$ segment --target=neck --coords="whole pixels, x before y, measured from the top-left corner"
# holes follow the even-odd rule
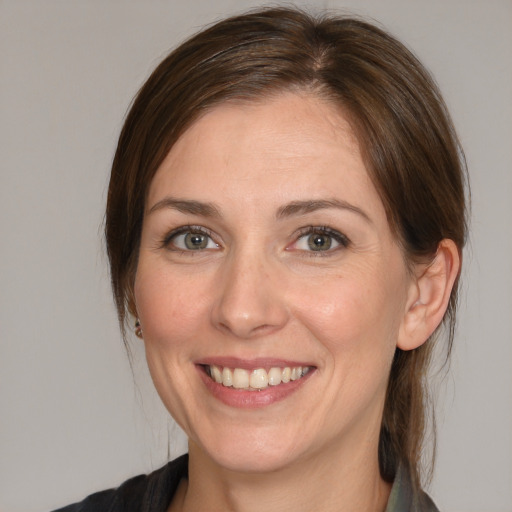
[[[188,512],[199,510],[241,512],[259,512],[263,510],[273,510],[301,512],[308,512],[319,509],[323,512],[384,511],[392,487],[381,479],[375,447],[370,442],[358,450],[345,450],[340,454],[340,447],[332,447],[327,454],[314,454],[295,462],[292,466],[284,467],[268,473],[241,473],[228,470],[219,466],[192,441],[189,445],[189,478],[181,487],[174,500],[170,510]]]

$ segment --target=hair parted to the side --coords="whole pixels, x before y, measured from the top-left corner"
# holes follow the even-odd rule
[[[356,18],[331,16],[314,17],[298,9],[275,8],[251,12],[221,21],[192,37],[175,50],[157,67],[138,94],[124,124],[113,163],[107,203],[105,231],[113,291],[123,336],[127,317],[136,315],[133,290],[146,194],[155,172],[180,135],[201,115],[220,103],[231,100],[259,101],[285,90],[307,92],[329,101],[347,115],[358,138],[368,172],[383,202],[389,222],[407,261],[427,260],[435,255],[439,242],[446,238],[454,240],[461,254],[466,238],[466,213],[465,198],[466,172],[463,154],[447,110],[433,79],[417,59],[397,40],[376,26]],[[426,378],[437,330],[425,344],[411,352],[397,349],[391,371],[381,430],[379,457],[382,477],[391,482],[399,464],[408,465],[416,490],[420,485],[420,458],[425,431],[428,390]],[[447,332],[446,353],[448,358],[453,341],[458,285],[456,281],[443,322]]]

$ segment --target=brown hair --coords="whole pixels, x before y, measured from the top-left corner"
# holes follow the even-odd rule
[[[113,164],[108,195],[105,230],[113,291],[123,335],[128,314],[136,315],[133,292],[146,192],[157,169],[178,138],[197,118],[217,104],[232,99],[257,100],[284,90],[308,91],[327,99],[348,114],[358,138],[369,174],[384,204],[390,225],[409,262],[433,257],[441,239],[452,239],[461,251],[466,239],[465,172],[464,157],[445,105],[431,76],[409,50],[387,33],[373,25],[355,18],[326,16],[316,18],[297,9],[278,8],[260,10],[224,20],[195,35],[172,52],[155,70],[139,92],[127,117],[121,133]],[[412,351],[396,350],[389,381],[379,444],[379,461],[383,478],[392,481],[399,464],[408,465],[415,488],[419,489],[419,466],[427,415],[427,375],[436,332],[426,343]],[[448,358],[453,340],[457,295],[456,283],[443,321],[448,331],[446,353]]]

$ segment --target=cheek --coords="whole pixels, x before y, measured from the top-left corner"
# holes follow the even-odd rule
[[[152,348],[160,350],[171,350],[184,343],[193,335],[194,326],[198,327],[207,314],[207,303],[205,299],[206,295],[202,289],[202,283],[189,276],[182,276],[171,275],[163,269],[153,268],[146,268],[142,266],[138,271],[135,286],[135,297],[137,309],[144,332],[144,336]]]
[[[331,276],[328,280],[317,282],[306,296],[298,289],[294,299],[296,314],[307,328],[324,346],[334,358],[341,352],[349,354],[368,351],[372,353],[384,351],[385,353],[394,352],[401,316],[403,292],[393,282],[382,278],[374,272],[364,275],[354,272],[353,274],[347,273],[342,276]]]
[[[139,266],[134,287],[137,310],[142,325],[147,364],[155,387],[162,401],[172,416],[186,431],[189,427],[188,416],[185,412],[187,408],[187,397],[194,396],[194,390],[191,386],[191,380],[186,372],[190,370],[190,360],[194,357],[191,349],[194,345],[193,340],[198,338],[199,319],[205,317],[205,302],[198,299],[196,283],[188,277],[178,278],[157,265],[144,264],[144,260]]]

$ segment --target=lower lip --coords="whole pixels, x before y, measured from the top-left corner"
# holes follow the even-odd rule
[[[305,384],[305,383],[314,372],[313,368],[304,376],[297,380],[286,383],[282,383],[276,386],[270,386],[258,391],[252,391],[242,390],[231,387],[227,387],[212,380],[206,373],[203,366],[198,366],[199,373],[207,388],[213,396],[225,404],[232,407],[247,409],[261,408],[283,400],[287,398]]]

